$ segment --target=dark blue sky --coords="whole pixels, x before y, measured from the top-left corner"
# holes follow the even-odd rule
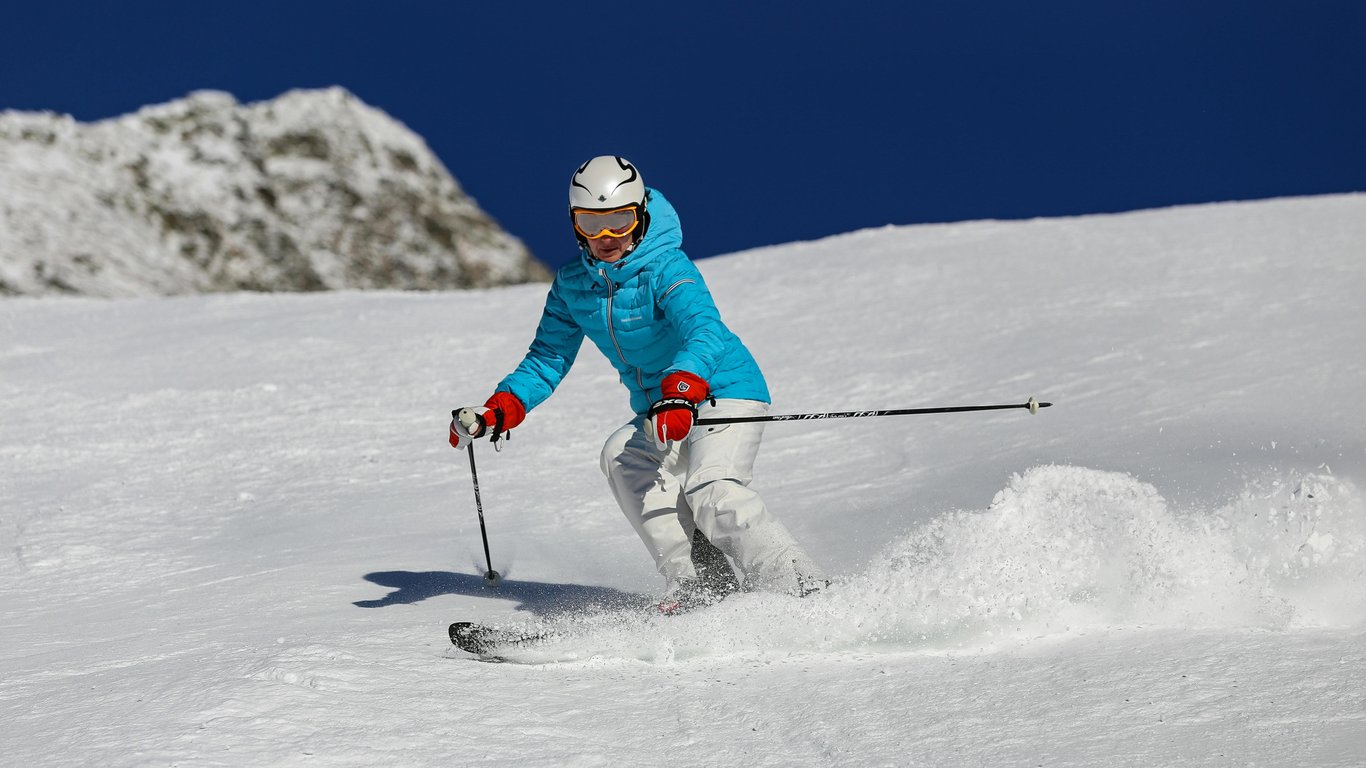
[[[675,203],[683,218],[686,249],[694,258],[887,224],[1082,214],[1211,201],[1366,190],[1366,3],[1356,0],[1270,2],[1222,0],[857,2],[801,3],[769,1],[658,3],[258,2],[92,2],[46,1],[8,5],[0,22],[0,108],[65,112],[85,121],[113,116],[205,88],[227,90],[244,102],[269,99],[290,88],[342,85],[422,134],[468,191],[545,262],[560,265],[575,252],[564,211],[568,177],[580,162],[595,154],[623,154]]]

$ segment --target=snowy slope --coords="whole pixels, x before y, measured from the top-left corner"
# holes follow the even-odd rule
[[[230,295],[171,299],[9,299],[0,304],[0,711],[0,753],[14,765],[1141,765],[1361,765],[1366,749],[1366,290],[1366,195],[1179,208],[1111,216],[871,230],[699,262],[727,319],[766,367],[780,412],[1053,400],[1050,410],[770,425],[755,483],[839,584],[809,600],[746,594],[707,612],[664,620],[637,611],[661,585],[638,541],[611,502],[596,465],[601,440],[629,414],[614,374],[593,350],[501,453],[477,452],[499,590],[481,586],[482,555],[465,457],[444,446],[449,408],[479,402],[521,356],[539,314],[544,285],[441,294]],[[547,628],[556,638],[513,664],[481,664],[448,647],[443,630],[456,617]]]

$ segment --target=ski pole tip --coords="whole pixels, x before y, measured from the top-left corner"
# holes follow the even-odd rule
[[[491,570],[484,575],[484,582],[486,586],[495,587],[501,583],[501,576],[497,571]]]
[[[1027,404],[1028,409],[1031,414],[1036,414],[1040,408],[1050,407],[1053,403],[1049,402],[1039,402],[1035,397],[1031,396]]]

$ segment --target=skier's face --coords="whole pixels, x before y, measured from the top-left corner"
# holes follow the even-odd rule
[[[587,241],[591,255],[597,260],[608,263],[614,263],[624,257],[628,251],[629,241],[629,235],[620,237],[604,236]]]

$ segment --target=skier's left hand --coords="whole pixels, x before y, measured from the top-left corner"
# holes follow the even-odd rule
[[[666,450],[670,442],[686,439],[690,431],[697,413],[697,405],[709,398],[709,387],[703,379],[687,371],[677,371],[667,375],[661,383],[662,399],[656,402],[649,410],[645,424],[645,428],[659,450]]]

